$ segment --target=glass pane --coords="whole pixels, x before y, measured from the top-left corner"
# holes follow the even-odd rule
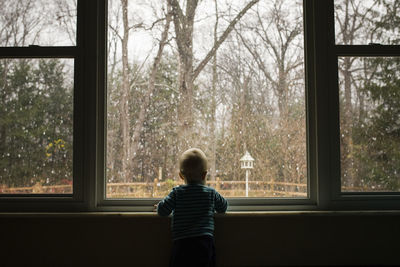
[[[27,46],[31,45],[54,46],[68,46],[75,45],[76,41],[77,0],[37,0],[33,1],[19,0],[1,0],[0,19],[0,46]]]
[[[350,45],[375,43],[388,44],[398,44],[400,40],[400,33],[399,29],[400,21],[400,1],[396,0],[335,0],[335,27],[336,43],[341,44]]]
[[[376,58],[342,57],[339,61],[340,114],[341,142],[341,159],[342,191],[349,192],[400,191],[400,77],[400,58],[396,57]]]
[[[72,193],[72,174],[73,104],[73,59],[0,59],[0,66],[0,194],[68,194]]]
[[[108,62],[106,194],[108,198],[144,198],[165,196],[172,187],[183,183],[178,177],[177,159],[189,147],[198,147],[206,153],[209,163],[207,184],[218,189],[225,197],[307,197],[307,171],[303,31],[302,1],[261,1],[250,7],[223,41],[218,42],[230,23],[240,11],[253,1],[200,1],[198,6],[185,7],[183,13],[174,15],[186,17],[179,22],[166,15],[168,1],[129,1],[125,7],[122,0],[109,1]],[[241,164],[240,160],[247,150],[254,159],[254,164]],[[221,43],[216,52],[212,48],[215,43]],[[187,1],[183,5],[192,5],[197,1]],[[192,18],[194,23],[193,32],[189,26]],[[193,10],[193,14],[185,14],[189,10]],[[185,22],[189,25],[174,25]],[[246,187],[246,174],[249,182]]]

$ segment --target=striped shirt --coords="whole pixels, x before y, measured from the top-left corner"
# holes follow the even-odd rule
[[[214,212],[223,213],[227,210],[228,204],[226,200],[214,189],[200,184],[188,184],[173,188],[169,195],[159,202],[157,209],[158,214],[162,216],[168,216],[172,213],[172,232],[174,240],[196,236],[207,235],[214,236]]]

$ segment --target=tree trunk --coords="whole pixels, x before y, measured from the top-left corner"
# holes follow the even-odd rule
[[[179,55],[179,75],[178,80],[180,97],[178,107],[178,137],[179,149],[183,151],[195,145],[193,135],[194,118],[193,113],[193,89],[194,87],[192,73],[193,75],[193,64],[192,41],[192,35],[187,34],[186,37],[191,39],[186,42],[185,49],[188,53],[184,53]]]
[[[116,121],[112,120],[107,120],[107,150],[106,159],[107,161],[106,166],[110,170],[107,174],[107,182],[111,177],[114,182],[116,171],[115,163],[118,156],[115,150],[116,136],[116,128],[118,127]],[[112,39],[112,43],[114,46],[114,50],[112,54],[112,58],[110,56],[109,61],[110,70],[108,74],[107,97],[108,102],[107,107],[108,108],[115,106],[113,98],[116,88],[113,87],[112,84],[115,78],[115,71],[117,62],[116,57],[116,52],[117,40],[116,36]],[[108,48],[108,55],[111,55],[111,39]],[[116,112],[113,113],[117,116],[121,115]],[[108,117],[109,111],[107,115]]]
[[[218,78],[217,73],[217,50],[213,58],[212,73],[212,81],[211,104],[211,119],[210,117],[211,123],[210,131],[211,137],[210,135],[211,143],[210,141],[211,151],[211,155],[209,160],[210,164],[210,177],[212,181],[215,181],[216,175],[216,145],[217,147],[216,140],[216,107],[217,105],[216,100],[217,82]],[[218,40],[217,36],[218,24],[219,21],[217,0],[215,0],[215,19],[216,19],[214,27],[214,47]]]
[[[122,178],[123,182],[128,182],[128,180],[131,176],[130,163],[132,159],[131,151],[130,136],[129,104],[129,80],[128,47],[129,35],[128,12],[128,0],[121,0],[122,8],[123,26],[122,49],[122,93],[120,101],[120,108],[121,112],[120,116],[122,139]]]
[[[2,62],[4,62],[4,64],[1,75],[2,77],[0,87],[2,95],[1,96],[1,105],[4,107],[6,103],[6,99],[9,92],[8,87],[7,81],[8,67],[8,63],[9,61],[10,60],[6,59]],[[7,126],[2,124],[0,124],[0,153],[5,153],[7,149],[6,139],[7,131]]]
[[[343,118],[341,132],[343,135],[343,143],[342,164],[342,175],[346,175],[342,178],[348,182],[348,186],[356,186],[354,178],[353,169],[353,142],[352,138],[353,132],[353,118],[352,103],[351,80],[351,65],[350,58],[345,57],[343,66],[344,66],[343,72],[344,84],[344,89]]]

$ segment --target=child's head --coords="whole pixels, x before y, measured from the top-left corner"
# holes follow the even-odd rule
[[[179,168],[181,177],[188,183],[205,183],[205,177],[207,173],[207,160],[206,156],[202,150],[196,148],[192,148],[185,151],[181,156],[179,162]]]

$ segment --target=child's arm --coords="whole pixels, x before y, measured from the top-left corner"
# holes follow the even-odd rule
[[[216,212],[221,213],[225,213],[228,207],[228,203],[226,199],[220,195],[216,190],[215,192],[215,208]]]
[[[157,207],[157,211],[158,215],[163,216],[169,216],[171,213],[175,208],[175,199],[176,199],[175,195],[175,191],[176,190],[172,189],[168,196],[167,196],[162,200],[158,203]]]

